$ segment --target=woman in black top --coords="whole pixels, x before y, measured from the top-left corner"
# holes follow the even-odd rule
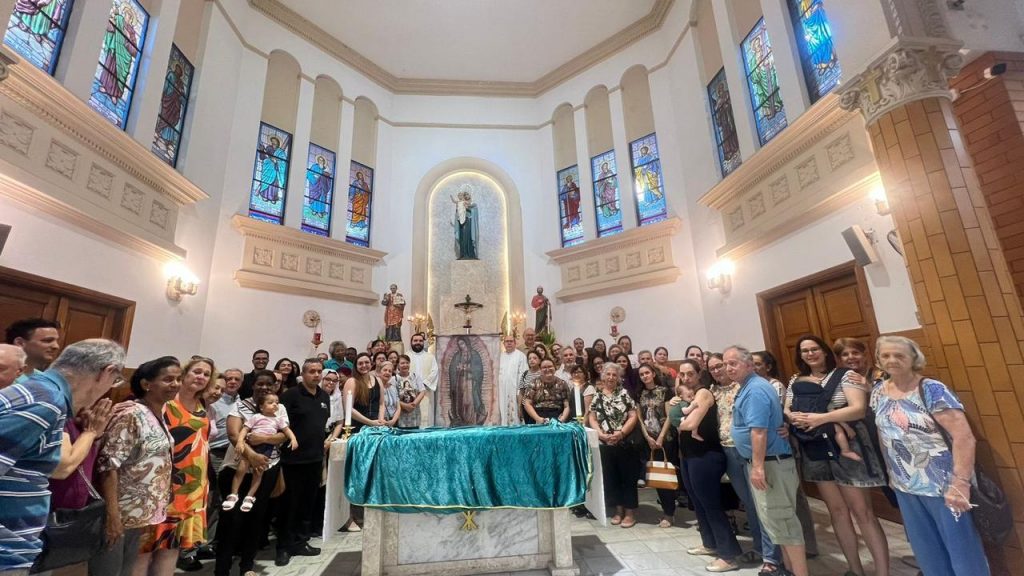
[[[381,386],[374,374],[371,356],[367,353],[360,353],[356,358],[354,375],[347,380],[343,389],[343,398],[347,398],[352,393],[352,420],[353,432],[359,432],[363,426],[382,426],[386,424],[383,418],[384,410],[384,398],[381,392]],[[361,526],[363,519],[363,507],[355,505],[350,505],[350,518],[339,531],[361,531]],[[336,438],[340,433],[343,422],[336,427],[332,435]]]
[[[700,384],[700,376],[693,361],[681,363],[679,370],[679,386],[687,390],[677,390],[677,395],[689,397],[688,391],[693,393],[693,399],[690,405],[684,412],[688,412],[678,428],[683,473],[687,481],[687,490],[695,509],[703,546],[689,549],[688,554],[717,556],[716,560],[707,566],[708,571],[716,572],[729,571],[738,568],[737,557],[742,553],[723,508],[721,494],[721,479],[726,471],[726,458],[720,442],[718,415],[714,395]]]

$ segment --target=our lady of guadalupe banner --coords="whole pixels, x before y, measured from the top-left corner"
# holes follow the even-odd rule
[[[439,372],[438,385],[436,393],[436,425],[444,427],[490,425],[499,425],[501,421],[498,395],[498,375],[500,356],[500,334],[486,335],[462,335],[438,336],[436,344]]]

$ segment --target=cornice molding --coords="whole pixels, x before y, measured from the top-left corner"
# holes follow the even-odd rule
[[[633,247],[658,238],[674,236],[682,227],[682,221],[677,217],[672,217],[660,222],[647,226],[633,228],[615,235],[589,240],[576,246],[553,250],[546,253],[554,263],[561,265],[600,255],[611,251]]]
[[[657,0],[648,14],[584,52],[532,82],[478,81],[398,77],[381,67],[317,25],[276,0],[248,0],[248,4],[256,11],[360,72],[394,94],[484,96],[534,98],[586,70],[659,29],[667,16],[675,0]]]
[[[245,236],[275,242],[285,246],[308,251],[315,254],[340,258],[370,265],[376,265],[380,263],[387,253],[308,233],[292,228],[261,221],[238,214],[232,217],[232,225]]]

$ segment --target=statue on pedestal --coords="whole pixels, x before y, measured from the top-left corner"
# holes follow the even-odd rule
[[[478,260],[477,250],[478,230],[478,219],[477,206],[473,202],[468,188],[463,188],[452,201],[456,206],[456,219],[454,223],[456,231],[456,252],[458,260]]]
[[[403,318],[404,310],[406,303],[402,294],[397,292],[397,284],[390,284],[390,292],[383,294],[381,303],[385,308],[385,313],[384,317],[385,325],[385,335],[384,340],[387,342],[402,342],[401,329]]]
[[[539,336],[549,331],[551,316],[550,301],[543,293],[543,286],[537,286],[537,293],[533,298],[531,302],[532,308],[536,311],[535,328],[535,333]]]

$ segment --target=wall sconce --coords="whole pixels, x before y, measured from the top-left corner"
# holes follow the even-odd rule
[[[189,270],[180,262],[170,262],[165,267],[165,274],[167,278],[167,283],[166,294],[168,299],[175,302],[181,301],[183,296],[187,295],[192,296],[197,295],[199,283],[199,278]]]
[[[735,265],[731,260],[726,259],[716,262],[707,272],[707,286],[709,290],[717,290],[723,295],[728,294],[731,290],[731,278],[735,270]]]
[[[871,197],[875,204],[876,211],[879,216],[884,216],[889,215],[891,211],[884,187],[878,185],[871,190]]]

